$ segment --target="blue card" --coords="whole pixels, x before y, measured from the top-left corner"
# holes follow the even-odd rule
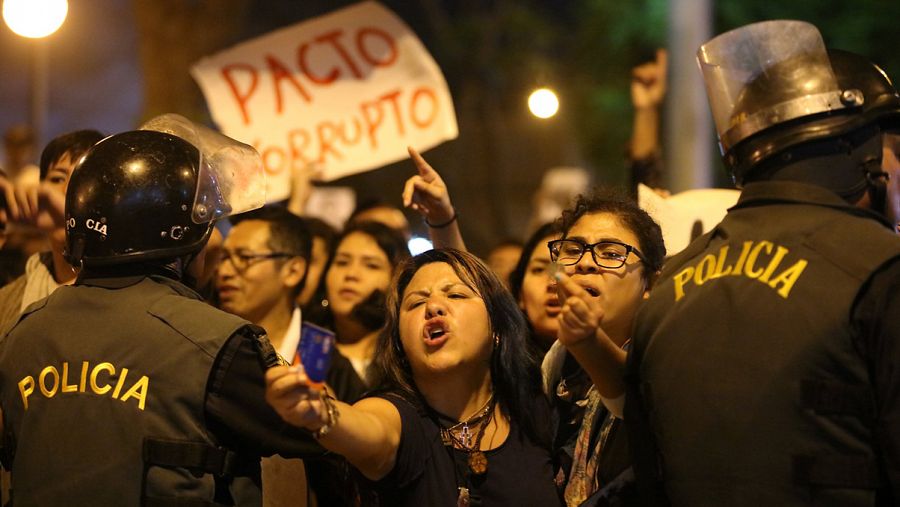
[[[297,350],[297,354],[309,378],[314,382],[324,382],[329,367],[336,334],[332,331],[308,322],[303,322],[301,326],[301,335]]]

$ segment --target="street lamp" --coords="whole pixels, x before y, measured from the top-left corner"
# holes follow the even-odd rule
[[[18,35],[29,38],[42,38],[50,35],[60,28],[67,15],[68,9],[68,0],[4,0],[2,12],[4,20],[11,30]]]
[[[539,88],[531,93],[528,99],[528,103],[529,109],[533,115],[539,118],[544,119],[550,118],[556,114],[559,108],[559,101],[557,96],[554,91],[548,88]]]
[[[56,32],[65,20],[68,12],[68,0],[4,0],[2,10],[3,19],[14,33],[27,38],[35,39],[32,46],[33,51],[31,65],[30,121],[34,134],[36,146],[40,148],[43,144],[43,133],[47,115],[48,91],[48,68],[47,47],[42,39]]]

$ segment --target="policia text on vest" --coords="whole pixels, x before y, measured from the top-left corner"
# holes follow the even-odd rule
[[[790,254],[789,249],[764,240],[762,241],[744,241],[739,254],[729,253],[730,248],[727,244],[721,247],[717,255],[708,254],[693,266],[689,266],[674,275],[674,298],[676,302],[684,296],[690,285],[700,285],[727,276],[742,276],[756,280],[769,286],[783,298],[787,299],[793,287],[802,274],[809,262],[805,259],[790,260],[785,258]]]
[[[139,409],[144,411],[149,385],[149,378],[145,375],[130,383],[137,376],[133,372],[129,380],[129,369],[124,367],[119,370],[119,375],[114,385],[110,382],[116,374],[116,367],[107,361],[92,366],[88,361],[82,361],[79,373],[71,372],[69,363],[64,361],[60,366],[50,365],[43,368],[37,376],[37,381],[30,375],[23,377],[18,384],[24,410],[28,410],[30,397],[34,394],[36,387],[45,398],[50,399],[57,395],[80,394],[92,393],[101,396],[106,395],[123,402],[134,399]]]

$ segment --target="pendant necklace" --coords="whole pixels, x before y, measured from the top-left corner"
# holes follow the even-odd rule
[[[481,443],[486,429],[493,418],[495,405],[493,394],[485,404],[467,419],[448,427],[438,424],[443,444],[446,446],[456,469],[458,490],[457,507],[468,507],[474,504],[481,504],[477,496],[473,497],[470,491],[469,479],[472,475],[481,476],[487,472],[488,463],[486,455],[481,449]],[[461,474],[453,453],[454,449],[464,452],[466,456],[466,468]],[[463,476],[462,486],[459,483],[459,475]],[[441,414],[435,414],[440,418],[449,419]]]

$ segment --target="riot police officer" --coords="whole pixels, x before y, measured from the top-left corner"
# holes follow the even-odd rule
[[[30,306],[0,345],[0,397],[4,418],[5,463],[12,469],[13,500],[19,505],[217,505],[234,501],[225,486],[231,477],[258,473],[259,456],[275,453],[301,457],[319,453],[320,448],[307,433],[288,429],[263,400],[264,370],[279,360],[261,328],[205,304],[190,285],[202,268],[202,253],[216,219],[262,205],[261,161],[254,149],[170,115],[139,130],[114,135],[99,142],[85,156],[72,175],[66,198],[66,252],[72,264],[82,267],[77,282]]]
[[[700,48],[698,55],[726,164],[743,194],[722,222],[666,264],[652,293],[639,314],[626,370],[626,414],[640,487],[650,500],[684,506],[897,505],[900,499],[900,378],[895,373],[900,360],[900,243],[892,210],[898,198],[891,185],[900,175],[881,166],[883,150],[900,125],[900,98],[883,72],[857,55],[834,51],[827,54],[816,27],[799,21],[772,21],[750,25],[719,36]]]

